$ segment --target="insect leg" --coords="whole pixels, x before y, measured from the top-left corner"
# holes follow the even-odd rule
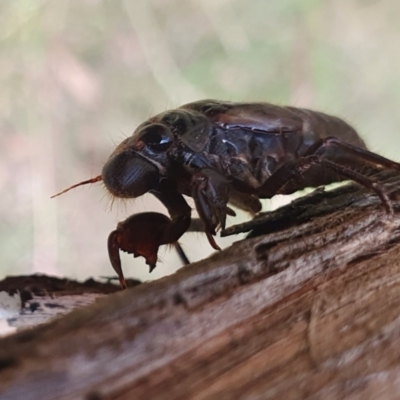
[[[362,148],[347,143],[335,137],[328,137],[322,139],[309,148],[304,159],[312,159],[309,157],[318,157],[313,159],[312,163],[321,165],[338,173],[339,175],[357,182],[366,187],[376,192],[384,205],[387,212],[393,214],[393,208],[390,200],[382,185],[364,175],[337,162],[323,158],[326,151],[330,148],[337,147],[340,151],[339,155],[347,154],[353,157],[352,165],[356,161],[360,161],[360,167],[367,164],[371,165],[384,167],[384,168],[400,170],[400,164]]]
[[[173,187],[171,183],[166,180],[162,182],[157,190],[151,191],[152,194],[160,200],[167,209],[171,219],[170,225],[165,229],[163,239],[163,244],[174,243],[186,232],[190,225],[191,217],[191,209],[181,194]]]
[[[190,261],[186,255],[186,254],[179,243],[177,242],[176,241],[175,246],[176,250],[180,259],[184,266],[190,264]]]
[[[172,220],[167,216],[163,214],[155,212],[145,212],[132,215],[125,220],[118,223],[116,230],[110,233],[108,240],[108,248],[109,258],[114,269],[117,273],[121,284],[121,288],[126,288],[126,283],[122,271],[119,250],[123,251],[136,257],[143,256],[149,268],[150,272],[156,267],[159,247],[164,244],[173,244],[184,264],[188,264],[189,261],[177,241],[177,226],[176,221]]]
[[[286,185],[290,181],[295,177],[297,177],[299,174],[298,166],[301,159],[294,160],[288,161],[284,164],[278,169],[257,189],[257,193],[260,198],[271,198],[277,194],[286,194],[280,192],[280,189]]]
[[[305,155],[305,156],[312,155],[322,155],[327,149],[332,147],[336,147],[340,149],[342,153],[347,153],[354,156],[359,159],[367,162],[373,164],[381,166],[389,169],[393,169],[400,170],[400,164],[377,154],[360,147],[352,145],[341,140],[335,137],[328,137],[320,140],[315,145],[310,147]]]
[[[258,189],[260,196],[268,198],[280,193],[280,189],[284,187],[291,179],[304,173],[313,165],[319,165],[335,172],[340,176],[354,181],[374,191],[379,197],[384,205],[387,212],[389,213],[393,213],[393,208],[389,198],[383,187],[380,183],[375,181],[360,173],[340,164],[326,159],[319,155],[309,155],[287,163],[279,169],[265,181],[263,185]]]
[[[232,190],[230,194],[229,199],[229,204],[235,206],[244,211],[246,211],[254,215],[261,211],[262,206],[260,202],[259,198],[253,195]]]
[[[363,186],[372,190],[378,195],[382,202],[385,208],[388,213],[393,214],[393,208],[390,200],[382,185],[382,184],[371,179],[366,176],[344,166],[323,158],[320,156],[315,155],[311,155],[300,159],[297,167],[301,172],[305,172],[313,164],[320,165],[325,168],[331,169],[340,175],[363,185]]]
[[[118,276],[121,288],[126,290],[127,286],[124,277],[122,269],[119,251],[118,236],[118,232],[115,230],[110,233],[108,240],[108,248],[109,258],[112,265]]]
[[[318,165],[336,172],[337,175],[354,181],[372,190],[378,195],[385,207],[388,213],[393,213],[393,208],[390,200],[382,185],[362,174],[338,163],[323,158],[322,155],[310,155],[286,163],[271,175],[257,191],[260,197],[265,198],[270,198],[277,194],[282,193],[281,189],[290,181],[306,172],[312,165]],[[303,187],[307,186],[305,183]]]
[[[228,180],[215,171],[210,169],[204,169],[193,175],[191,183],[192,185],[192,198],[194,199],[196,207],[200,217],[204,224],[204,228],[211,245],[218,250],[219,248],[211,236],[216,234],[216,230],[219,226],[224,230],[227,213],[231,211],[227,209],[227,204],[229,200],[230,185]]]

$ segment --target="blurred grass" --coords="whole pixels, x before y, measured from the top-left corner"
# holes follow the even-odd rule
[[[112,275],[105,246],[107,236],[117,223],[132,213],[144,210],[163,210],[151,197],[113,206],[111,213],[101,185],[80,189],[51,201],[48,196],[71,184],[98,174],[114,145],[133,131],[136,126],[151,115],[203,97],[236,101],[259,100],[311,108],[342,116],[357,127],[373,150],[399,160],[400,55],[398,48],[400,29],[398,22],[400,3],[394,0],[383,2],[368,0],[297,1],[291,0],[190,0],[107,1],[103,0],[40,1],[4,0],[0,2],[0,185],[1,196],[0,219],[0,262],[2,275],[38,271],[82,278],[92,275]],[[156,278],[181,266],[172,252],[162,255],[163,262],[150,276],[142,260],[124,259],[125,273],[143,279]],[[191,259],[205,257],[212,250],[201,235],[189,234],[183,241]],[[227,244],[228,239],[218,241]]]

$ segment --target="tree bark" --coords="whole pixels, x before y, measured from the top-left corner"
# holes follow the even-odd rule
[[[183,268],[173,275],[100,299],[93,305],[75,311],[50,323],[0,340],[0,399],[255,399],[359,399],[364,398],[396,399],[400,397],[400,234],[399,203],[395,197],[400,191],[400,176],[396,174],[380,174],[393,201],[395,215],[387,215],[378,197],[353,184],[330,192],[319,191],[270,214],[264,222],[270,233],[238,242],[229,248],[207,259]]]

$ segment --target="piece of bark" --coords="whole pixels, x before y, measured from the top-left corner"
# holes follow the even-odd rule
[[[90,278],[83,282],[79,282],[68,279],[48,276],[39,274],[25,276],[13,276],[7,277],[0,282],[0,336],[10,333],[14,331],[36,326],[49,321],[55,317],[60,316],[69,312],[76,308],[90,305],[97,299],[111,293],[119,292],[119,285],[108,282],[100,282]],[[131,280],[127,282],[132,286],[139,284],[139,281]]]
[[[175,274],[99,300],[92,306],[78,310],[49,324],[0,340],[0,399],[249,399],[363,399],[367,398],[396,399],[400,396],[400,203],[394,199],[395,215],[388,215],[377,197],[355,186],[351,186],[309,197],[274,213],[269,219],[273,233],[239,242],[210,258],[183,268]],[[400,176],[382,174],[387,189],[395,199],[400,189]]]

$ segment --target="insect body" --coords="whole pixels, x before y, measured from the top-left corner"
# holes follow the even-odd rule
[[[191,222],[191,209],[182,195],[192,197],[210,244],[218,250],[214,237],[219,228],[224,229],[227,214],[235,215],[228,203],[255,214],[261,209],[259,198],[270,198],[277,194],[289,194],[306,187],[313,187],[343,180],[351,179],[376,192],[388,212],[392,212],[391,202],[381,185],[368,177],[369,172],[381,168],[400,169],[399,164],[366,150],[366,146],[355,130],[341,119],[318,112],[292,107],[281,107],[266,103],[234,103],[205,100],[184,105],[177,109],[164,112],[151,118],[140,125],[131,136],[118,145],[104,166],[101,176],[83,183],[102,179],[106,187],[112,195],[125,198],[137,197],[149,192],[156,196],[168,209],[170,219],[155,213],[137,214],[131,217],[109,235],[109,252],[111,261],[120,278],[121,286],[125,285],[119,259],[119,249],[138,255],[143,255],[150,267],[154,269],[158,248],[161,244],[174,243],[189,229]],[[140,241],[132,232],[142,232]]]

